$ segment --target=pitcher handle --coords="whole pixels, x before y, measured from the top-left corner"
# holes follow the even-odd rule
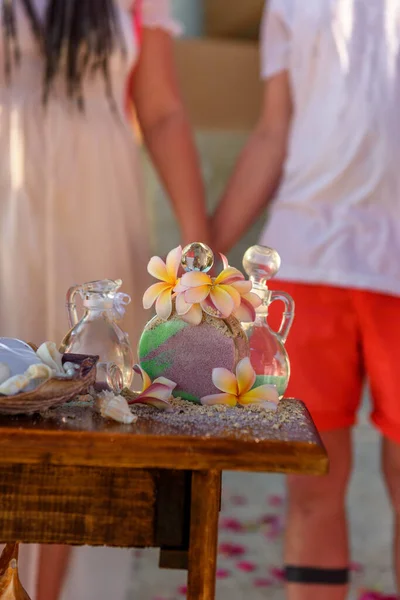
[[[295,304],[293,299],[290,295],[285,292],[281,291],[272,291],[271,294],[269,304],[275,301],[279,301],[283,302],[285,308],[284,309],[280,326],[276,334],[281,340],[284,344],[286,341],[292,325],[295,313]]]
[[[73,286],[68,290],[66,298],[66,305],[68,316],[68,320],[71,329],[79,322],[79,320],[76,303],[76,295],[81,290],[80,286]]]

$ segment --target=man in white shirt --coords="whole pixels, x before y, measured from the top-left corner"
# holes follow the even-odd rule
[[[345,496],[352,463],[351,435],[365,380],[369,379],[373,403],[372,422],[381,431],[383,471],[395,515],[395,562],[398,585],[400,589],[400,403],[397,399],[397,374],[400,345],[400,0],[271,0],[266,7],[262,27],[261,59],[265,91],[261,117],[241,156],[213,222],[215,248],[226,253],[273,198],[269,219],[261,238],[263,244],[276,248],[283,258],[279,279],[273,286],[291,293],[296,303],[296,319],[287,345],[292,365],[292,375],[288,393],[305,399],[330,455],[330,474],[323,478],[292,476],[288,477],[289,503],[285,558],[289,600],[344,600],[347,592],[349,558],[345,504]]]

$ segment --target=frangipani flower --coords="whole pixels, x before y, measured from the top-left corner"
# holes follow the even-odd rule
[[[246,357],[237,364],[236,371],[236,376],[226,368],[217,368],[213,369],[212,378],[214,384],[222,393],[213,394],[201,398],[201,403],[205,405],[225,404],[233,407],[239,404],[244,406],[252,404],[258,404],[268,408],[276,410],[279,400],[279,396],[275,385],[266,384],[253,388],[256,378],[256,374],[251,364],[250,359]]]
[[[182,248],[179,246],[169,252],[165,263],[160,257],[155,256],[150,259],[147,269],[151,275],[160,281],[150,286],[146,291],[143,297],[143,305],[145,309],[150,309],[156,302],[156,312],[159,318],[166,320],[169,318],[172,312],[172,301],[173,291],[178,282],[178,272],[180,267],[182,255]]]
[[[211,278],[207,273],[199,272],[189,272],[184,274],[174,290],[177,294],[176,307],[178,314],[190,323],[201,322],[201,309],[210,315],[220,318],[227,318],[232,314],[242,321],[253,321],[255,317],[255,308],[261,304],[261,299],[255,294],[251,292],[252,285],[250,281],[246,281],[242,273],[233,267],[226,267],[217,277]]]
[[[142,391],[138,396],[133,397],[129,394],[128,404],[145,404],[153,406],[159,409],[167,409],[171,407],[168,401],[177,384],[164,377],[158,377],[152,382],[149,376],[140,365],[135,365],[132,369],[141,376],[143,384]]]

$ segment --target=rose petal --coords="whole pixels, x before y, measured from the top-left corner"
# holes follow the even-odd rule
[[[207,285],[202,285],[194,288],[190,288],[184,293],[186,303],[193,304],[200,303],[207,298],[210,293],[211,287]]]
[[[197,326],[201,323],[203,316],[203,312],[201,306],[198,304],[193,304],[188,312],[182,316],[182,320],[188,323],[189,324]]]
[[[241,522],[237,519],[231,517],[227,517],[227,518],[220,519],[219,525],[220,529],[237,533],[243,532],[244,528]]]
[[[232,407],[236,406],[237,402],[236,396],[224,393],[216,394],[205,396],[201,398],[201,404],[211,406],[211,405],[224,404]]]
[[[150,260],[148,264],[147,269],[150,275],[161,281],[168,282],[169,284],[169,277],[167,269],[165,264],[163,260],[157,256],[153,256]]]
[[[254,384],[256,380],[256,374],[252,366],[249,358],[246,357],[237,364],[236,369],[236,376],[238,388],[238,394],[241,395],[245,394],[250,391]]]
[[[212,301],[216,308],[222,315],[225,318],[229,317],[232,313],[234,309],[234,303],[232,297],[225,291],[219,286],[215,286],[215,287],[211,289],[210,296]]]
[[[285,581],[285,572],[283,569],[275,567],[272,567],[269,572],[273,578],[279,581]]]
[[[172,292],[170,287],[168,290],[166,290],[159,295],[156,302],[156,313],[160,319],[167,320],[170,316],[172,312]]]
[[[237,569],[241,570],[241,571],[249,573],[254,571],[257,570],[257,566],[253,563],[248,561],[241,561],[236,564]]]
[[[235,544],[230,542],[224,542],[226,543],[221,543],[218,550],[220,554],[224,555],[228,557],[236,557],[244,555],[246,553],[246,549],[245,546],[239,544]]]
[[[260,588],[271,587],[273,584],[273,580],[269,578],[258,578],[253,581],[254,587]]]
[[[151,384],[151,380],[149,376],[145,370],[139,365],[134,365],[133,368],[134,372],[135,372],[141,376],[142,380],[142,392],[144,392]]]
[[[164,291],[170,289],[169,283],[160,282],[152,285],[146,290],[143,296],[143,307],[147,310],[151,308],[151,307],[157,299],[160,294]]]
[[[181,278],[181,285],[187,288],[197,287],[206,285],[208,286],[212,286],[212,281],[211,277],[207,274],[202,272],[189,272],[184,274]]]
[[[175,282],[177,278],[178,271],[181,264],[182,250],[181,246],[180,246],[170,251],[167,256],[166,261],[166,268],[169,278],[169,280]]]
[[[244,275],[237,269],[233,267],[227,267],[215,278],[214,283],[215,285],[222,284],[226,285],[232,283],[236,281],[240,281],[244,279]]]
[[[236,396],[238,392],[238,387],[235,375],[225,368],[214,368],[212,372],[212,380],[216,388],[228,394]]]
[[[225,579],[231,576],[231,572],[227,569],[223,569],[221,568],[216,570],[216,578],[219,579]]]
[[[185,585],[183,585],[179,587],[177,591],[178,591],[179,594],[186,597],[187,595],[187,586]]]

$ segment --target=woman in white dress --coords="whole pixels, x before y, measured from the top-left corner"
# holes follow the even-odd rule
[[[181,229],[182,244],[199,238],[208,241],[208,231],[203,188],[195,150],[176,81],[171,36],[178,30],[170,14],[169,0],[0,0],[3,36],[0,55],[0,334],[37,342],[48,340],[60,341],[67,328],[65,313],[65,292],[73,284],[104,278],[122,278],[124,292],[130,294],[133,300],[123,324],[134,344],[146,318],[142,309],[141,298],[146,282],[146,265],[149,253],[149,239],[137,144],[125,109],[128,75],[133,72],[131,95],[145,143],[169,194]],[[21,552],[22,578],[34,600],[56,600],[65,556],[63,547],[41,548],[47,579],[36,594],[37,560],[32,559],[38,547],[29,547]],[[123,590],[114,589],[113,599],[123,598]],[[90,599],[90,581],[83,596]],[[24,575],[25,566],[30,566],[30,576]]]

